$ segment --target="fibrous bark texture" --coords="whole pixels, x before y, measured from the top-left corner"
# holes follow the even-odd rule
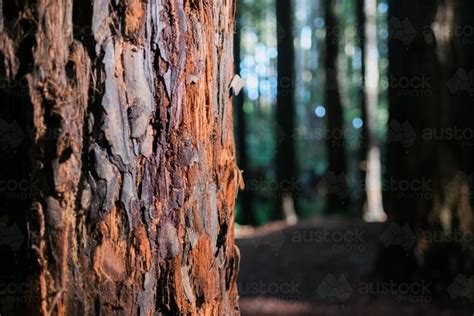
[[[26,117],[23,127],[31,144],[28,157],[32,167],[31,176],[37,183],[27,215],[29,248],[36,267],[29,273],[32,299],[27,311],[32,314],[87,315],[228,315],[238,313],[236,282],[240,254],[233,241],[233,209],[240,178],[234,155],[230,85],[233,69],[234,1],[154,0],[89,1],[31,0],[0,3],[2,8],[9,6],[8,15],[2,11],[0,47],[4,65],[2,76],[12,81],[26,78],[27,97],[22,102]]]

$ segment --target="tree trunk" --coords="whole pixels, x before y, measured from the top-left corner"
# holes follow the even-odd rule
[[[346,170],[343,109],[340,85],[338,58],[339,54],[339,41],[341,29],[339,26],[335,0],[325,0],[326,46],[325,66],[326,74],[325,93],[327,113],[327,138],[326,140],[328,152],[329,166],[327,171],[326,178],[332,188],[327,195],[327,208],[329,213],[336,213],[347,208],[348,202],[347,169]]]
[[[237,124],[236,132],[238,151],[238,162],[239,166],[243,171],[243,179],[246,184],[250,179],[250,171],[248,161],[248,154],[246,138],[247,138],[247,123],[244,110],[244,91],[242,91],[237,95],[235,97],[236,118]],[[255,225],[256,223],[253,207],[253,191],[246,189],[241,192],[239,197],[240,203],[241,214],[239,223],[245,225]],[[237,4],[238,11],[237,9],[236,31],[234,37],[234,56],[236,72],[240,75],[241,51],[241,32],[242,24],[240,11],[241,9],[240,1]]]
[[[363,122],[367,122],[367,120],[364,79],[365,75],[365,25],[366,21],[364,9],[365,0],[357,0],[356,5],[357,31],[358,46],[359,46],[361,53],[361,71],[360,71],[362,79],[359,89],[361,116]],[[361,190],[357,206],[361,216],[363,218],[365,209],[367,196],[365,187],[367,164],[366,165],[368,146],[368,134],[367,125],[363,124],[361,131],[360,152],[360,161],[358,171],[358,180],[362,183],[363,190]]]
[[[459,176],[463,140],[452,133],[459,126],[456,120],[457,103],[456,98],[449,90],[449,80],[459,64],[455,25],[459,9],[455,0],[441,0],[428,2],[404,1],[391,1],[389,7],[390,40],[389,45],[389,72],[390,82],[389,97],[390,107],[387,170],[387,178],[392,187],[387,193],[387,208],[390,218],[409,235],[413,236],[413,244],[404,244],[406,255],[398,245],[390,245],[386,252],[384,269],[393,280],[394,275],[405,279],[420,270],[437,283],[442,283],[436,288],[446,288],[457,273],[472,273],[472,265],[469,253],[462,249],[466,246],[462,240],[455,240],[451,242],[427,239],[426,236],[447,236],[454,234],[463,236],[472,232],[473,224],[471,207],[466,193],[467,179]]]
[[[474,1],[464,0],[460,2],[458,9],[459,12],[457,26],[458,30],[461,30],[458,40],[458,46],[460,50],[460,59],[459,68],[456,72],[460,71],[468,74],[471,83],[474,82],[474,37],[470,31],[474,24],[474,17],[472,13],[474,9]],[[463,90],[456,93],[458,100],[459,109],[457,113],[461,127],[468,130],[474,131],[474,102],[474,88],[471,84],[468,89]],[[463,171],[469,179],[471,205],[473,205],[474,193],[474,182],[472,177],[474,176],[474,141],[472,138],[463,148],[463,160],[462,165]]]
[[[27,211],[28,247],[32,266],[28,277],[32,298],[27,305],[28,314],[180,315],[184,314],[215,315],[238,314],[236,280],[240,253],[234,244],[233,231],[234,201],[241,176],[235,162],[232,129],[232,107],[230,93],[233,65],[234,1],[210,2],[174,0],[150,1],[127,0],[119,1],[84,1],[38,0],[23,5],[0,2],[0,7],[9,7],[8,11],[1,12],[0,49],[5,67],[2,75],[11,82],[26,80],[28,87],[20,87],[27,97],[21,102],[27,116],[21,126],[29,138],[29,157],[21,157],[32,164],[31,176],[36,186],[32,189],[31,208]],[[1,93],[11,93],[9,86]]]
[[[278,76],[278,90],[276,114],[276,119],[277,123],[275,133],[284,135],[282,142],[277,149],[276,157],[278,188],[278,207],[281,216],[289,222],[296,222],[295,199],[294,201],[297,177],[296,172],[295,143],[294,141],[295,105],[294,97],[295,95],[295,73],[294,58],[295,60],[293,29],[293,0],[276,0],[276,7],[277,29],[277,44],[278,56],[277,60]]]
[[[365,102],[365,56],[364,52],[365,42],[365,17],[364,6],[365,0],[357,0],[356,5],[357,31],[357,35],[358,45],[360,49],[361,57],[361,64],[360,70],[361,76],[361,84],[358,91],[360,99],[360,103],[361,117],[363,122],[367,122],[367,116]],[[367,157],[367,139],[369,138],[366,124],[362,125],[360,146],[359,152],[360,156],[359,157],[360,161],[358,171],[358,178],[361,183],[365,183],[365,179],[367,175],[366,171],[367,169],[366,163]],[[366,190],[361,190],[357,208],[360,212],[361,218],[364,214],[365,204],[367,197]]]
[[[368,221],[384,221],[386,216],[383,210],[382,199],[380,148],[377,141],[376,132],[376,118],[378,103],[378,87],[379,79],[376,14],[377,14],[377,4],[376,0],[359,0],[358,4],[360,7],[359,17],[362,36],[362,60],[363,96],[362,100],[363,126],[363,165],[365,178],[363,183],[365,202],[363,208],[364,219]]]

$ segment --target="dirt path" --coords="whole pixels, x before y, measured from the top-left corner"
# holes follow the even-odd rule
[[[239,278],[240,307],[243,315],[382,315],[473,315],[474,307],[466,312],[465,300],[460,299],[452,300],[448,307],[438,307],[431,295],[429,284],[423,282],[399,285],[380,281],[372,272],[379,252],[382,246],[380,238],[387,228],[384,224],[370,224],[357,221],[312,219],[291,227],[276,223],[254,230],[248,229],[237,230],[237,243],[241,250],[241,268]]]

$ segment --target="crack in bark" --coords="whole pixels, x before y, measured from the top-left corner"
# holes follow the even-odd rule
[[[51,0],[38,1],[8,14],[0,11],[0,16],[23,20],[29,38],[20,38],[19,32],[5,32],[4,19],[0,24],[0,50],[4,63],[3,71],[9,79],[25,74],[28,81],[28,101],[22,104],[30,109],[31,133],[31,158],[35,163],[33,178],[39,181],[31,206],[28,220],[32,253],[37,268],[28,276],[37,285],[30,290],[39,299],[27,307],[34,314],[190,314],[225,315],[238,313],[236,278],[239,256],[233,241],[233,207],[238,186],[232,134],[231,100],[228,91],[232,73],[232,46],[234,1],[225,1],[220,4],[162,0],[151,2],[125,0],[118,3],[98,0],[88,3]],[[26,47],[34,53],[23,52],[15,58],[17,52]]]

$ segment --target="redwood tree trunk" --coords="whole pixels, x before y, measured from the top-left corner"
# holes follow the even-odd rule
[[[295,128],[295,69],[294,62],[295,56],[293,40],[293,0],[276,0],[276,7],[277,28],[278,70],[278,90],[276,114],[276,125],[275,134],[283,133],[284,137],[282,142],[277,149],[276,154],[277,177],[278,183],[278,194],[279,198],[277,207],[280,211],[280,215],[289,222],[296,222],[295,197],[296,189],[294,183],[297,182],[294,132]]]
[[[243,171],[242,175],[245,183],[248,183],[251,177],[249,167],[247,139],[247,122],[244,110],[244,103],[245,99],[243,90],[234,97],[236,112],[236,131],[238,154],[238,162],[239,166]],[[239,201],[240,199],[240,220],[239,224],[246,225],[257,225],[253,206],[253,191],[248,189],[240,191]],[[241,62],[241,34],[242,25],[241,2],[237,2],[237,9],[236,30],[234,36],[234,58],[236,73],[241,74],[240,64]]]
[[[327,145],[329,165],[326,177],[334,189],[328,193],[327,204],[327,209],[329,213],[336,213],[347,208],[348,189],[346,180],[347,174],[345,158],[345,149],[343,109],[340,85],[338,58],[339,52],[339,44],[341,28],[339,26],[335,0],[325,0],[326,45],[325,68],[326,73],[325,94],[327,113],[327,137],[326,141]]]
[[[361,116],[364,123],[367,119],[364,81],[365,75],[365,27],[366,19],[364,9],[365,0],[356,0],[357,35],[358,42],[361,52],[361,68],[360,72],[362,77],[362,83],[359,89]],[[360,153],[359,151],[361,164],[359,164],[358,175],[359,182],[363,184],[363,188],[365,187],[366,171],[367,167],[362,163],[366,162],[368,146],[367,142],[368,136],[367,124],[363,124],[361,130]],[[362,189],[360,195],[357,206],[361,216],[364,215],[366,201],[367,197],[366,190]]]
[[[368,221],[382,221],[386,219],[382,203],[381,163],[380,158],[380,148],[377,141],[376,132],[376,116],[378,104],[378,90],[379,76],[376,15],[377,13],[377,0],[358,0],[359,12],[359,24],[363,30],[359,30],[362,34],[362,69],[363,87],[362,110],[364,126],[363,127],[363,144],[362,148],[363,152],[364,170],[364,191],[365,202],[363,208],[364,219]]]
[[[136,0],[110,1],[74,1],[56,0],[32,0],[23,5],[10,5],[9,12],[2,12],[0,49],[5,67],[2,76],[12,81],[25,78],[28,84],[26,97],[22,104],[28,116],[22,126],[31,143],[29,158],[33,164],[32,177],[37,183],[27,215],[28,241],[33,268],[29,274],[32,298],[28,307],[29,314],[89,315],[93,314],[116,315],[181,315],[185,314],[220,315],[238,314],[236,280],[240,253],[234,244],[233,231],[234,202],[240,178],[234,155],[230,85],[233,69],[234,1]],[[30,35],[30,41],[25,41],[24,34]],[[6,19],[17,23],[5,24]]]

